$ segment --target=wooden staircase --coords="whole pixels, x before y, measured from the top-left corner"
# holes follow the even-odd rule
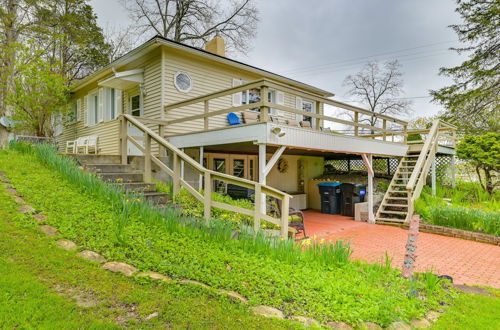
[[[413,172],[418,159],[420,155],[422,144],[410,146],[405,156],[401,160],[386,192],[376,215],[376,223],[402,223],[407,220],[410,200],[409,192],[407,191],[406,187]]]
[[[156,183],[146,183],[144,180],[144,171],[135,169],[131,164],[121,164],[121,160],[120,156],[90,155],[76,157],[83,167],[85,171],[96,173],[97,176],[104,181],[112,183],[120,187],[125,191],[130,192],[135,192],[143,195],[146,200],[153,204],[160,205],[165,205],[169,199],[169,195],[161,192],[157,192],[157,187]]]
[[[454,147],[455,140],[454,135],[455,127],[440,120],[435,120],[424,141],[415,141],[409,142],[409,146],[407,152],[400,162],[381,203],[376,215],[376,223],[401,223],[408,222],[413,215],[415,200],[418,199],[425,183],[431,165],[434,161],[441,140],[446,137],[446,133],[451,131],[453,135],[452,143]]]

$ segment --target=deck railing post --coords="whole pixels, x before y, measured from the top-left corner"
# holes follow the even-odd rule
[[[145,147],[144,156],[144,182],[147,183],[151,183],[151,177],[152,173],[151,168],[151,136],[146,131],[145,134],[145,142],[144,149]]]
[[[174,196],[178,194],[180,190],[180,177],[181,171],[180,158],[178,154],[174,152],[173,155],[173,179],[172,177],[173,183],[173,194]]]
[[[256,234],[260,229],[260,222],[262,210],[262,202],[261,185],[257,183],[255,186],[254,203],[255,207],[254,214],[254,230]]]
[[[260,90],[260,94],[261,102],[263,102],[265,104],[269,103],[268,102],[268,87],[266,86],[262,86]],[[260,116],[260,121],[262,122],[266,122],[268,121],[269,107],[267,106],[263,106],[261,107]]]
[[[210,172],[209,173],[208,171],[204,173],[204,219],[208,221],[210,219],[211,213],[211,202],[212,182]]]
[[[386,132],[387,128],[387,120],[385,119],[383,119],[383,141],[386,141],[387,136]]]
[[[408,127],[409,126],[405,125],[403,127],[403,133],[404,143],[406,144],[408,140]]]
[[[289,207],[289,197],[288,195],[284,195],[282,201],[281,219],[281,223],[280,228],[281,226],[280,233],[282,238],[286,239],[288,236],[288,227]]]
[[[359,135],[359,127],[357,125],[359,122],[359,114],[360,113],[356,112],[354,114],[354,124],[355,122],[354,131],[354,135],[357,136]]]
[[[128,132],[128,124],[126,118],[122,116],[120,122],[120,146],[121,164],[126,165],[128,162],[128,138],[127,140]]]
[[[159,145],[159,156],[162,157],[166,157],[167,153],[167,149],[160,144]],[[165,125],[161,124],[159,124],[158,127],[158,129],[160,137],[165,138]]]
[[[325,122],[321,123],[321,121],[318,117],[315,121],[315,128],[318,132],[320,130],[321,126],[321,125],[325,126]],[[322,103],[320,101],[316,101],[316,113],[320,115],[322,114],[321,111],[321,105]]]
[[[204,103],[204,115],[205,113],[204,122],[204,130],[208,130],[209,128],[209,119],[208,115],[209,111],[209,100],[205,100]]]

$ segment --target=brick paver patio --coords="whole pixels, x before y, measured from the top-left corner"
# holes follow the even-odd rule
[[[455,284],[484,285],[500,288],[500,246],[482,243],[427,233],[420,233],[418,238],[416,267],[416,271],[427,271],[432,270],[435,274],[452,276]],[[323,214],[319,212],[307,210],[305,214],[305,222],[306,232],[309,237],[317,236],[329,240],[341,239],[350,242],[353,250],[353,258],[373,263],[383,262],[386,251],[393,259],[392,267],[401,268],[405,251],[408,231],[397,227],[370,224],[363,222],[357,222],[349,217]]]

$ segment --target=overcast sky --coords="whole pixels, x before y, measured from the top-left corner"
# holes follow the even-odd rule
[[[342,83],[346,75],[357,73],[368,60],[377,60],[381,61],[397,59],[401,62],[405,85],[405,96],[412,99],[413,117],[434,115],[440,110],[440,106],[431,103],[428,94],[429,89],[436,89],[449,83],[448,79],[438,76],[438,69],[443,66],[453,66],[462,62],[462,58],[448,48],[459,45],[456,35],[448,26],[460,22],[459,16],[454,12],[455,4],[454,0],[257,0],[260,16],[258,32],[252,51],[247,54],[235,55],[235,59],[308,83],[335,93],[338,100],[346,101],[350,100]],[[91,0],[101,26],[126,26],[130,20],[118,0]]]

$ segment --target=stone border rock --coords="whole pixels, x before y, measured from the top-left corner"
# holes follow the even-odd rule
[[[492,235],[464,230],[454,228],[439,226],[421,222],[419,227],[419,231],[422,232],[463,239],[467,240],[478,241],[476,242],[491,244],[500,246],[500,236],[496,236]],[[386,225],[398,227],[405,229],[408,229],[408,224],[390,223],[385,223],[382,225]]]

